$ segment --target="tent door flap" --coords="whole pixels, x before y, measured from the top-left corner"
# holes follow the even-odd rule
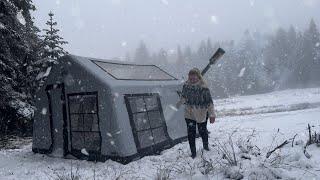
[[[56,84],[52,85],[48,85],[46,88],[47,95],[49,104],[50,122],[51,139],[52,141],[51,148],[51,155],[55,157],[62,157],[67,153],[66,148],[67,139],[66,138],[66,115],[64,91],[64,85],[62,84]]]

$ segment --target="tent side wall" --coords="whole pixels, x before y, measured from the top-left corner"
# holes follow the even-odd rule
[[[48,104],[49,104],[47,96],[45,91],[42,87],[36,94],[36,100],[35,104],[36,108],[34,115],[33,130],[33,143],[32,145],[33,151],[42,153],[46,153],[50,151],[51,145],[52,144],[50,124],[49,113],[49,108]]]

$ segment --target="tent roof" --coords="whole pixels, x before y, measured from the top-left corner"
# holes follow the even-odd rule
[[[148,85],[153,84],[157,85],[166,84],[177,84],[178,79],[171,75],[169,73],[155,65],[145,64],[134,64],[134,63],[118,61],[101,59],[71,55],[66,55],[68,56],[63,57],[69,59],[74,62],[75,62],[81,66],[86,69],[94,75],[99,77],[103,81],[107,81],[109,85],[119,85],[124,84],[128,85],[133,84],[133,85],[140,84],[144,84]]]

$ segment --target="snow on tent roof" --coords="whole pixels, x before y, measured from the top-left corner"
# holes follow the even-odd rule
[[[114,78],[118,80],[146,80],[155,81],[174,80],[178,80],[160,68],[154,65],[140,65],[130,64],[120,63],[110,62],[106,62],[95,60],[90,60],[94,63]]]

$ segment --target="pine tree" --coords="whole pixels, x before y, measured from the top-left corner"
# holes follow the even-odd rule
[[[291,88],[297,87],[297,83],[299,82],[298,78],[299,74],[299,58],[301,53],[300,36],[299,34],[293,26],[290,26],[289,30],[288,31],[288,36],[287,34],[289,48],[288,51],[288,68],[290,72],[288,80],[288,87]]]
[[[207,49],[205,41],[201,41],[201,42],[198,49],[197,54],[197,58],[195,59],[199,62],[201,63],[199,64],[206,63],[208,58],[209,58],[207,53]]]
[[[146,45],[143,41],[141,41],[139,46],[136,50],[134,58],[135,62],[140,63],[146,63],[150,62],[150,56],[149,51]]]
[[[162,48],[161,48],[158,53],[157,58],[157,64],[159,64],[163,65],[168,63],[168,55],[167,51]]]
[[[309,84],[319,80],[319,76],[320,72],[319,71],[320,65],[320,61],[318,55],[319,50],[319,46],[317,45],[320,41],[320,34],[316,25],[313,19],[310,22],[308,29],[304,32],[303,37],[302,49],[303,55],[302,53],[301,74],[301,80],[306,84],[304,85],[309,85]]]
[[[211,39],[209,38],[207,39],[206,50],[206,56],[210,58],[213,54],[214,52],[213,53],[214,50],[212,46]]]
[[[177,65],[181,64],[180,65],[183,64],[184,64],[184,59],[180,45],[178,45],[177,48],[177,55],[176,64],[179,64]]]
[[[67,53],[62,47],[62,45],[69,43],[68,42],[63,40],[63,38],[62,37],[58,35],[58,33],[60,30],[56,28],[57,24],[57,22],[53,20],[54,15],[55,14],[51,12],[47,15],[49,15],[49,19],[46,23],[47,26],[48,24],[48,29],[43,29],[43,32],[44,30],[46,34],[42,37],[44,37],[44,44],[45,50],[43,54],[43,57],[46,58],[50,58],[54,60],[56,60],[62,56],[67,54]]]
[[[36,71],[33,67],[34,63],[39,60],[39,53],[42,48],[38,46],[40,41],[40,40],[37,34],[38,30],[34,25],[30,12],[31,11],[36,10],[31,0],[22,0],[18,1],[14,0],[0,0],[0,62],[0,133],[3,133],[11,129],[19,129],[22,131],[26,129],[24,125],[29,124],[31,116],[32,93],[34,92],[35,84],[31,83],[35,80]]]

